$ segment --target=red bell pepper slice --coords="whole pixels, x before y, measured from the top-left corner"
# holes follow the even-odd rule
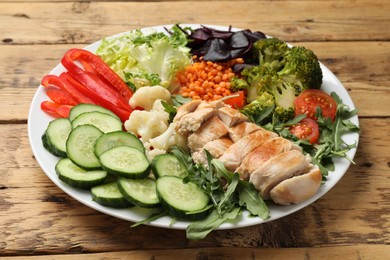
[[[65,55],[69,57],[70,59],[74,61],[78,60],[83,64],[87,63],[91,65],[98,73],[100,75],[108,81],[111,85],[113,87],[128,101],[131,97],[133,93],[124,81],[120,77],[117,73],[110,68],[100,57],[86,50],[82,49],[76,49],[76,48],[68,51]],[[86,68],[87,71],[91,69],[90,68]]]
[[[43,101],[41,104],[41,109],[51,115],[57,118],[61,118],[61,117],[65,118],[69,117],[69,115],[70,111],[73,106],[69,105],[62,105],[49,101]]]
[[[61,89],[54,87],[49,87],[47,88],[46,89],[46,93],[49,98],[54,102],[58,104],[67,105],[77,105],[78,103],[70,94],[66,92]]]
[[[97,96],[97,100],[98,98],[99,100],[94,101],[93,103],[101,106],[106,108],[110,110],[115,114],[124,122],[128,119],[132,110],[127,109],[123,109],[119,107],[114,106],[108,102],[100,99],[99,96]],[[64,72],[59,76],[65,80],[63,81],[65,81],[72,85],[85,95],[87,95],[91,97],[92,98],[96,97],[95,93],[93,92],[92,92],[68,73]]]
[[[41,84],[43,86],[47,88],[47,87],[51,86],[55,86],[63,90],[72,96],[73,98],[74,99],[80,103],[94,103],[89,97],[84,95],[79,91],[77,87],[67,81],[66,73],[62,73],[60,76],[52,75],[47,75],[42,79]]]
[[[70,84],[72,85],[84,95],[86,95],[94,99],[93,103],[101,106],[106,108],[110,110],[114,113],[124,122],[128,119],[132,110],[127,109],[123,109],[119,107],[117,107],[106,101],[87,88],[74,78],[70,75],[68,73],[64,73],[59,76],[62,78]]]
[[[73,52],[69,51],[64,55],[61,61],[64,66],[68,71],[71,76],[76,79],[84,86],[89,90],[89,93],[84,93],[98,104],[99,104],[115,112],[112,108],[119,107],[131,111],[130,104],[129,106],[128,101],[115,90],[105,84],[94,74],[90,72],[85,71],[78,66],[71,57],[70,54]]]

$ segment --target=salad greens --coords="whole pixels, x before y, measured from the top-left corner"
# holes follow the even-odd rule
[[[345,133],[358,132],[360,131],[359,127],[351,122],[350,119],[357,114],[357,110],[352,110],[342,102],[341,98],[333,91],[330,95],[336,100],[337,106],[336,116],[334,120],[328,117],[323,116],[320,108],[318,106],[316,112],[317,121],[320,131],[319,143],[311,144],[307,141],[299,139],[289,131],[289,127],[290,127],[300,122],[306,115],[302,114],[284,123],[280,121],[274,116],[272,121],[261,126],[268,130],[274,131],[283,137],[291,140],[302,147],[304,152],[311,155],[313,164],[319,165],[324,181],[329,171],[333,171],[335,169],[333,159],[331,158],[340,157],[345,157],[353,163],[351,159],[347,157],[347,152],[351,149],[356,147],[357,143],[347,144],[342,138]],[[269,113],[265,110],[266,115],[267,117]],[[259,115],[260,119],[263,115]]]
[[[208,166],[206,167],[200,164],[194,164],[190,155],[181,149],[174,146],[169,152],[175,155],[188,170],[188,176],[183,179],[186,182],[190,181],[196,184],[206,192],[212,201],[213,207],[212,213],[205,219],[194,222],[187,227],[187,237],[191,239],[199,239],[203,238],[210,232],[228,219],[236,219],[243,208],[248,210],[252,215],[266,220],[269,216],[269,210],[252,183],[240,179],[238,173],[233,173],[227,170],[221,161],[212,158],[209,152],[205,150]]]
[[[193,240],[202,239],[213,230],[217,228],[223,223],[228,220],[234,220],[240,215],[243,209],[248,210],[252,216],[260,217],[262,219],[266,219],[270,217],[270,212],[266,204],[262,199],[252,183],[240,179],[238,173],[233,173],[227,170],[221,161],[212,158],[209,152],[205,150],[207,161],[207,167],[201,164],[195,164],[192,159],[191,155],[179,147],[171,147],[169,153],[174,155],[187,170],[188,176],[183,179],[184,182],[190,182],[194,183],[204,191],[209,196],[211,203],[210,207],[212,212],[205,218],[191,223],[186,230],[187,238]],[[132,227],[135,227],[141,224],[145,224],[160,217],[168,215],[167,211],[161,211],[153,214],[148,218],[133,224]]]
[[[103,39],[96,52],[116,73],[120,75],[133,90],[143,86],[147,86],[160,85],[166,87],[174,88],[176,85],[174,81],[176,72],[184,68],[191,63],[191,57],[190,50],[187,46],[188,41],[184,31],[176,26],[172,26],[169,36],[163,32],[158,32],[154,31],[148,32],[143,32],[140,30],[136,30],[115,38],[109,39]]]

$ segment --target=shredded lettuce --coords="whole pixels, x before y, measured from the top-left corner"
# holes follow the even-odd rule
[[[146,33],[140,30],[136,30],[115,38],[103,39],[96,52],[133,90],[147,85],[151,86],[156,85],[160,85],[173,91],[176,86],[175,81],[175,74],[191,63],[190,49],[186,47],[188,41],[185,33],[176,26],[172,27],[169,35],[162,32],[155,31]]]

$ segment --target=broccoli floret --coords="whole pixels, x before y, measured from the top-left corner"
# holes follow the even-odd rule
[[[254,49],[255,54],[258,58],[259,65],[266,66],[271,68],[276,71],[283,67],[284,57],[289,49],[288,45],[283,41],[277,38],[267,38],[262,40],[256,41],[253,46],[253,51]]]
[[[295,113],[294,108],[291,107],[286,109],[281,107],[276,107],[274,111],[274,115],[279,122],[283,122],[284,123],[288,121],[289,120],[293,119],[295,117]]]
[[[255,100],[257,96],[266,91],[271,89],[270,86],[274,85],[275,78],[279,77],[273,70],[268,67],[264,66],[255,66],[253,67],[247,68],[242,71],[241,75],[244,76],[249,85],[247,89],[247,102],[249,103]]]
[[[245,90],[249,89],[250,86],[246,80],[237,77],[233,77],[230,82],[230,88],[232,92],[236,92],[241,90]]]
[[[289,108],[294,107],[294,101],[296,97],[297,93],[295,87],[291,84],[282,80],[279,78],[277,78],[274,83],[271,87],[272,94],[274,95],[276,105],[284,109],[288,109]]]
[[[285,66],[277,72],[282,78],[283,80],[292,84],[295,86],[297,92],[299,93],[306,89],[314,88],[319,89],[322,83],[322,71],[317,56],[310,50],[303,47],[292,47],[287,53],[285,57],[283,62]]]
[[[281,122],[285,122],[293,118],[295,113],[294,110],[294,101],[297,95],[296,90],[294,86],[288,82],[283,81],[280,77],[275,77],[274,83],[271,87],[271,92],[274,97],[276,107],[274,113],[276,118]]]
[[[264,125],[270,122],[273,118],[281,122],[286,122],[294,117],[294,107],[295,91],[294,87],[287,83],[283,81],[276,75],[272,77],[273,82],[261,89],[260,93],[257,93],[257,97],[251,102],[242,109],[241,112],[248,116],[255,123],[260,125]]]
[[[244,107],[242,112],[258,124],[263,125],[271,121],[273,113],[276,119],[281,122],[285,122],[294,117],[294,99],[299,93],[296,92],[296,88],[291,84],[283,80],[275,71],[268,67],[260,66],[245,69],[242,73],[246,78],[247,82],[249,83],[249,87],[247,90],[247,101],[249,104]]]
[[[253,122],[259,125],[263,125],[271,121],[272,117],[272,114],[275,108],[275,103],[273,95],[267,92],[263,92],[263,93],[250,103],[243,107],[240,111],[240,112],[244,114]]]

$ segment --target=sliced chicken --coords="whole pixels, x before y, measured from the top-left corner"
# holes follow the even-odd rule
[[[227,127],[231,127],[239,123],[249,121],[249,120],[246,116],[234,109],[229,106],[224,106],[218,109],[218,116]]]
[[[239,174],[241,179],[248,180],[251,173],[252,173],[268,160],[274,156],[287,151],[291,150],[293,146],[292,142],[284,138],[280,137],[275,137],[267,140],[259,146],[245,156],[240,166],[236,170]]]
[[[219,139],[208,142],[202,149],[198,152],[193,153],[192,156],[193,160],[197,163],[200,163],[204,165],[207,165],[207,158],[204,150],[206,150],[210,153],[212,157],[218,159],[233,143],[231,139],[226,137],[224,137]]]
[[[286,205],[295,204],[306,200],[312,196],[317,192],[320,187],[322,180],[322,175],[318,166],[314,165],[310,165],[309,172],[304,174],[287,179],[283,181],[274,187],[270,192],[271,199],[275,202],[282,205]]]
[[[277,185],[281,182],[294,176],[299,175],[305,172],[308,168],[311,160],[310,157],[306,157],[303,153],[297,150],[292,150],[290,151],[284,152],[277,155],[268,160],[250,175],[249,181],[253,183],[255,187],[259,192],[263,199],[270,199],[270,191]]]
[[[215,101],[213,102],[201,102],[194,112],[191,112],[183,115],[178,122],[175,130],[180,134],[185,135],[198,130],[204,122],[216,114],[218,109],[224,105],[222,101]],[[195,102],[194,100],[190,102]]]
[[[213,116],[201,125],[203,126],[196,131],[188,136],[188,147],[190,148],[191,152],[197,152],[201,150],[207,143],[211,141],[216,140],[228,134],[228,130],[227,128],[223,123],[217,116]]]
[[[243,122],[238,124],[237,124],[234,126],[229,128],[229,137],[233,140],[231,141],[236,142],[245,136],[246,136],[256,131],[258,131],[269,132],[270,136],[275,137],[279,136],[277,134],[270,131],[268,131],[253,123],[249,122]]]
[[[193,100],[193,101],[186,103],[183,105],[177,108],[177,112],[173,120],[173,122],[176,122],[180,120],[184,115],[194,112],[198,107],[201,103],[201,100]]]
[[[230,171],[234,172],[240,165],[244,157],[254,149],[270,138],[272,135],[267,131],[256,131],[247,135],[240,139],[229,147],[225,152],[219,159],[223,162],[226,168]]]

